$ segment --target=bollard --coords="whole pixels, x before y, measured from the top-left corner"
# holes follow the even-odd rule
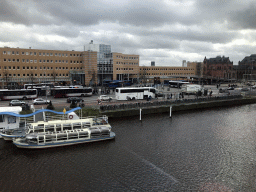
[[[140,107],[140,122],[141,120],[141,115],[142,109]]]
[[[171,119],[172,111],[172,106],[170,106],[170,117]]]

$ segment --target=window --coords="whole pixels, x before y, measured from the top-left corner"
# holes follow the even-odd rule
[[[37,55],[36,51],[35,53],[34,51],[34,55]]]
[[[43,52],[43,56],[45,56],[45,52]]]
[[[50,53],[50,56],[53,56],[53,53]]]
[[[47,53],[47,56],[49,56],[49,53]]]
[[[18,71],[20,68],[18,65],[17,67]]]
[[[39,52],[39,56],[41,56],[41,52]]]
[[[6,54],[6,51],[3,51],[3,54]]]
[[[15,59],[11,60],[14,62],[15,62]]]
[[[27,59],[26,62],[29,63],[29,59]]]
[[[30,63],[33,63],[33,60],[30,60]]]
[[[26,53],[22,52],[22,56],[23,55]]]
[[[37,69],[37,67],[34,68]]]
[[[5,57],[4,59],[5,63],[7,60]]]
[[[24,71],[25,70],[25,66],[23,66]]]
[[[27,69],[29,69],[29,66],[27,66]]]
[[[29,52],[26,52],[26,55],[29,55]]]
[[[39,60],[39,63],[43,62],[41,61],[43,60]]]
[[[17,59],[17,62],[19,62],[19,59]]]
[[[37,63],[37,60],[34,60],[34,63]]]
[[[23,77],[25,77],[25,74],[23,74]]]
[[[18,77],[20,77],[20,74],[18,74]]]
[[[8,69],[11,69],[11,66],[9,66]]]
[[[33,52],[30,52],[30,55],[33,55]]]
[[[14,65],[13,67],[14,71],[16,68]]]

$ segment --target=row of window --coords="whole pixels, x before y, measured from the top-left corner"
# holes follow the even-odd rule
[[[171,69],[165,68],[140,68],[140,70],[195,70],[191,68],[175,68]]]
[[[20,62],[20,59],[8,59],[4,58],[3,61],[5,62],[9,61],[7,62]],[[22,59],[22,62],[33,63],[37,63],[37,60],[27,59]],[[39,63],[53,63],[53,60],[39,60]],[[55,63],[68,63],[68,60],[55,60]],[[71,59],[70,64],[74,63],[75,64],[82,63],[82,61],[72,61]]]
[[[133,70],[133,68],[116,68],[116,70]]]
[[[129,65],[127,64],[132,65],[138,65],[138,63],[134,63],[122,62],[116,62],[116,64],[125,64]]]
[[[83,55],[81,54],[70,54],[64,53],[66,54],[62,53],[52,53],[38,52],[40,53],[34,52],[21,52],[22,55],[32,55],[36,56],[38,54],[40,56],[53,56],[53,55],[61,57],[61,56],[64,57],[73,56],[81,57]],[[6,55],[6,54],[9,55],[19,55],[19,51],[3,51],[3,54]]]
[[[145,73],[147,74],[139,74],[142,75],[149,75],[147,76],[154,75],[195,75],[192,73],[151,73],[153,74],[149,73]]]
[[[139,57],[124,57],[120,55],[116,55],[117,58],[128,59],[139,59]]]
[[[31,67],[27,66],[22,66],[24,67],[16,66],[4,66],[3,69],[15,70],[15,69],[19,70],[21,67],[24,71],[26,69],[30,69],[34,70],[33,69],[37,70],[37,67],[35,66],[36,67],[30,66]],[[48,69],[49,71],[49,69],[53,70],[55,68],[53,67],[49,67],[41,66],[39,67],[41,71],[42,69],[44,70]],[[69,67],[55,67],[56,70],[60,69],[64,69],[63,70],[65,69],[67,70],[69,69]],[[70,67],[70,70],[71,69],[82,69],[82,67]],[[0,68],[1,70],[1,65]]]
[[[54,76],[59,77],[64,76],[62,77],[67,77],[70,75],[68,74],[51,74],[53,73],[49,74],[45,74],[46,73],[42,74],[16,74],[18,75],[14,74],[7,74],[8,77],[17,77],[15,76],[19,77],[23,76],[24,77],[28,76],[26,77],[32,77],[36,76],[34,77],[41,76],[39,77],[44,76],[49,76],[47,77]],[[5,75],[0,73],[0,77],[5,76]]]

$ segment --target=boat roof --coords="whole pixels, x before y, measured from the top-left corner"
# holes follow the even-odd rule
[[[18,114],[20,114],[18,113],[22,111],[22,107],[18,106],[14,107],[0,107],[0,113],[6,112],[10,112],[14,113]]]
[[[12,112],[7,111],[3,112],[0,112],[0,115],[9,115],[17,117],[29,117],[39,113],[46,112],[53,112],[53,113],[62,115],[70,113],[77,110],[81,109],[81,107],[77,107],[75,108],[70,110],[65,112],[66,113],[62,112],[59,112],[47,109],[42,109],[30,114],[22,115],[16,113],[12,111]]]

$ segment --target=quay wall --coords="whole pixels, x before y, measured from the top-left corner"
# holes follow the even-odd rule
[[[191,103],[179,103],[170,105],[156,106],[145,107],[141,107],[142,111],[142,115],[145,114],[167,113],[171,112],[170,111],[170,106],[172,106],[172,112],[184,111],[202,109],[210,108],[223,107],[240,105],[251,104],[256,103],[256,99],[255,97],[253,98],[245,98],[231,99],[225,100],[207,101]],[[115,118],[133,116],[139,116],[140,114],[140,108],[132,108],[130,109],[121,109],[105,111],[100,111],[100,114],[105,115],[106,115],[110,118]]]

